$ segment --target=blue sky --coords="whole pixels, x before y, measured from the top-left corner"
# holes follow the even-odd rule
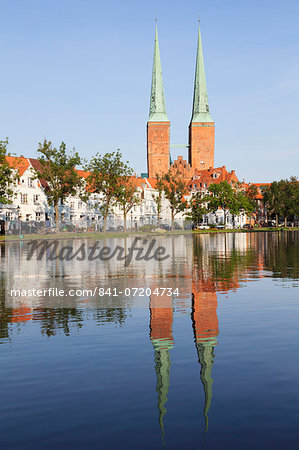
[[[146,171],[146,124],[148,116],[154,40],[154,17],[157,12],[159,37],[167,112],[171,122],[171,144],[186,144],[191,113],[198,26],[198,17],[200,13],[210,110],[216,129],[215,165],[235,169],[240,180],[263,182],[299,175],[299,128],[298,123],[299,85],[299,1],[227,0],[192,1],[160,0],[145,1],[55,0],[0,0],[1,27],[0,32],[1,69],[0,74],[0,139],[9,137],[11,152],[36,157],[38,143],[46,137],[58,146],[62,139],[87,159],[97,152],[105,153],[119,148],[137,172]],[[187,159],[187,151],[183,149],[173,151],[173,158],[182,153]]]

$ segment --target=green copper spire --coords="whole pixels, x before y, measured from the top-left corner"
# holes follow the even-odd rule
[[[214,345],[218,343],[216,339],[207,339],[206,342],[203,340],[198,340],[196,343],[197,352],[198,356],[198,360],[201,366],[200,377],[202,383],[204,387],[205,401],[204,409],[205,425],[205,431],[209,430],[208,429],[208,414],[210,407],[212,399],[212,388],[213,380],[211,374],[214,361]]]
[[[155,369],[157,377],[157,383],[156,388],[158,395],[159,422],[162,433],[162,442],[164,439],[164,416],[167,411],[165,405],[167,401],[167,397],[169,389],[170,369],[171,363],[169,350],[173,347],[173,341],[166,339],[152,339],[152,343],[155,350]]]
[[[198,45],[197,50],[197,54],[195,76],[194,91],[193,104],[193,108],[191,122],[213,122],[212,118],[209,112],[208,98],[207,93],[205,73],[203,54],[201,36],[200,27],[199,25]]]
[[[151,96],[150,103],[149,122],[169,121],[167,116],[165,104],[163,83],[160,54],[158,39],[157,25],[156,24],[155,35],[155,44],[154,53],[153,68],[152,77]]]

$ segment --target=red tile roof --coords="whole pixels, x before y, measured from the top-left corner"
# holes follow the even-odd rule
[[[6,156],[6,160],[10,167],[16,170],[18,170],[19,174],[19,176],[22,176],[27,169],[29,168],[29,164],[28,159],[22,156],[20,157],[10,156]]]

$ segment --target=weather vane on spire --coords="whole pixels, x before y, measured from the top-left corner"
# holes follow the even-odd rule
[[[155,12],[155,22],[157,25],[157,12]]]

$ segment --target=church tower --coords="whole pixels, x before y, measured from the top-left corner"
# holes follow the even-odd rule
[[[158,400],[159,422],[162,433],[162,441],[164,438],[164,417],[167,411],[165,406],[169,389],[170,373],[171,360],[170,359],[170,350],[173,348],[174,342],[172,334],[173,312],[172,299],[164,293],[161,297],[152,296],[150,300],[150,338],[154,348],[155,354],[155,368],[157,379],[156,389],[158,394]]]
[[[170,122],[167,116],[165,104],[163,82],[159,47],[157,26],[156,24],[155,35],[155,41],[153,67],[151,92],[149,117],[147,125],[147,156],[148,174],[149,178],[154,178],[157,174],[161,175],[169,170],[170,161],[169,157],[170,137]]]
[[[215,127],[211,116],[209,112],[204,63],[201,37],[200,26],[199,27],[198,41],[194,88],[193,106],[191,122],[189,128],[189,163],[192,168],[203,169],[207,169],[214,166]]]

